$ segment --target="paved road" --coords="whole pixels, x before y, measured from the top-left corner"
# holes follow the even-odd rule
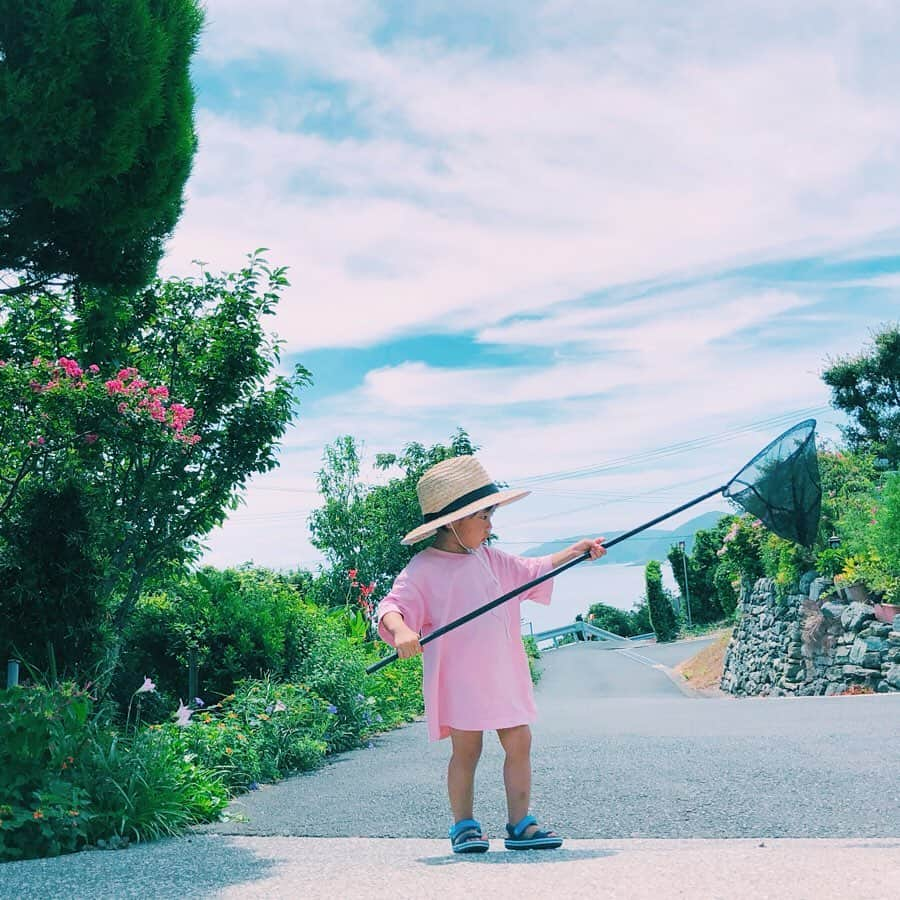
[[[858,837],[900,837],[900,780],[890,774],[900,771],[900,695],[822,698],[694,699],[686,696],[652,664],[652,653],[678,653],[672,648],[641,648],[638,652],[603,650],[591,643],[571,645],[546,655],[545,673],[537,692],[540,719],[535,728],[533,805],[536,813],[573,838]],[[374,748],[344,754],[322,770],[247,794],[230,807],[247,821],[215,824],[208,829],[221,834],[443,838],[448,825],[444,781],[449,742],[428,743],[423,722],[377,737]],[[502,836],[506,819],[502,775],[502,754],[495,737],[488,737],[478,775],[476,813],[492,837]],[[618,684],[624,676],[633,694]]]
[[[0,865],[0,897],[157,898],[230,897],[374,898],[528,893],[533,896],[640,898],[828,898],[854,895],[883,900],[894,897],[900,873],[900,695],[825,698],[697,699],[684,695],[654,663],[699,648],[645,647],[625,653],[580,643],[548,654],[537,696],[542,718],[535,727],[534,810],[569,837],[565,850],[551,855],[493,852],[478,860],[460,860],[447,853],[444,782],[448,743],[428,744],[422,722],[377,737],[374,748],[343,754],[317,773],[297,777],[239,798],[230,809],[247,820],[216,824],[188,838],[152,844],[118,853],[84,853],[59,859]],[[505,820],[500,749],[489,739],[479,772],[477,812],[491,837],[498,838]]]

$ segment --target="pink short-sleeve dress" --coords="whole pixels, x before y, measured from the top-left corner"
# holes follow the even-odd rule
[[[423,649],[423,692],[430,741],[448,737],[451,728],[476,731],[493,730],[531,723],[536,716],[531,679],[520,630],[520,604],[525,599],[549,605],[552,592],[552,578],[433,641]],[[392,645],[391,637],[381,622],[386,612],[399,612],[408,626],[424,637],[441,626],[552,570],[551,556],[528,558],[511,555],[484,545],[471,554],[452,553],[431,547],[418,553],[396,579],[391,590],[379,605],[379,636]]]

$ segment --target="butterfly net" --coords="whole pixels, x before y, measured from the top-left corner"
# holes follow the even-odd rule
[[[807,420],[796,425],[777,438],[753,458],[726,486],[723,494],[761,520],[765,527],[782,537],[811,548],[817,535],[821,504],[821,487],[815,441],[815,420]]]

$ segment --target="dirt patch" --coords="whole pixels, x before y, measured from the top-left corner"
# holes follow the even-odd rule
[[[704,694],[717,695],[723,694],[719,687],[724,667],[724,656],[732,634],[731,628],[716,633],[716,640],[692,657],[675,666],[675,671],[684,677],[688,686]]]

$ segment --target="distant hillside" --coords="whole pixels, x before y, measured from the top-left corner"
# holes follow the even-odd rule
[[[696,531],[712,528],[727,513],[711,511],[696,517],[671,530],[651,528],[613,547],[600,563],[644,565],[651,560],[665,560],[672,544],[685,540],[687,553],[692,551]],[[552,554],[586,537],[596,537],[596,534],[574,536],[548,542],[525,550],[520,555],[532,557]],[[626,532],[623,531],[607,531],[602,534],[608,539],[612,539]]]

